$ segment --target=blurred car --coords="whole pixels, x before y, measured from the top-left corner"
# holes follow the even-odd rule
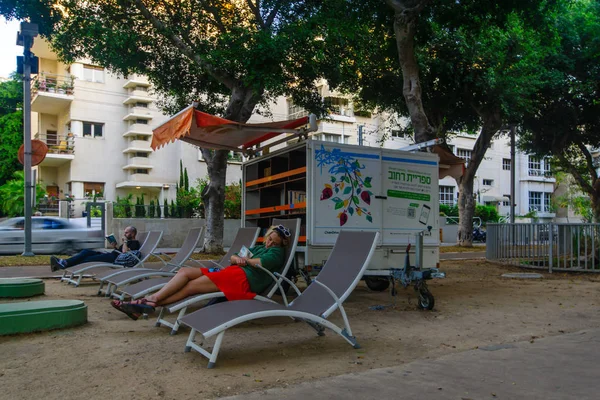
[[[75,225],[67,219],[55,217],[32,217],[32,252],[38,254],[72,254],[82,249],[87,248],[91,249],[104,247],[105,243],[104,235],[101,230],[92,230]],[[21,254],[24,249],[24,217],[14,217],[0,223],[0,254]]]

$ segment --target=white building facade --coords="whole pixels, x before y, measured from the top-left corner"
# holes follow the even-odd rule
[[[156,106],[151,84],[142,76],[119,77],[108,72],[102,67],[83,61],[67,65],[60,62],[44,41],[37,40],[32,50],[39,58],[39,74],[34,78],[32,88],[32,137],[46,143],[50,149],[43,162],[37,166],[37,178],[46,188],[49,195],[61,199],[70,196],[76,200],[89,199],[96,195],[113,202],[117,196],[125,197],[133,193],[133,200],[144,195],[146,204],[151,200],[170,200],[175,198],[180,171],[180,159],[187,170],[190,186],[194,186],[197,178],[207,178],[207,170],[199,149],[179,140],[156,151],[151,150],[152,130],[168,119]],[[226,183],[240,182],[241,177],[241,162],[232,161],[228,167]]]

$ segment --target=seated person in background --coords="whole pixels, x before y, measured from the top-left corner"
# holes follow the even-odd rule
[[[141,246],[139,242],[136,238],[137,230],[134,226],[128,226],[125,230],[122,239],[122,244],[117,247],[117,242],[110,244],[113,246],[114,250],[110,252],[104,252],[85,249],[70,258],[64,259],[60,259],[54,256],[50,256],[51,270],[54,271],[71,267],[82,263],[91,262],[98,262],[113,263],[120,253],[124,253],[133,250],[139,250]]]
[[[173,303],[192,295],[217,292],[223,292],[228,300],[252,299],[267,288],[274,280],[264,271],[256,267],[257,263],[271,272],[279,272],[285,260],[285,252],[283,248],[287,243],[291,233],[285,226],[281,225],[270,228],[265,236],[264,245],[258,245],[249,249],[253,258],[246,258],[235,255],[230,258],[231,265],[222,269],[213,271],[214,269],[185,267],[180,269],[177,273],[164,287],[154,294],[142,299],[129,302],[114,300],[112,306],[128,315],[132,319],[137,320],[142,314],[152,312],[156,306]]]

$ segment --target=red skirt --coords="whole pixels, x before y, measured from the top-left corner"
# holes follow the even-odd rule
[[[257,294],[252,292],[246,275],[243,269],[237,265],[233,265],[216,272],[209,272],[208,268],[201,268],[202,273],[210,279],[224,294],[228,300],[249,300],[254,298]]]

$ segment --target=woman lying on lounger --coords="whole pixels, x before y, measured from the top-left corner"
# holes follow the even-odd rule
[[[264,245],[258,245],[249,249],[253,258],[247,258],[234,255],[230,258],[231,265],[220,270],[212,271],[214,269],[185,267],[179,270],[175,276],[162,288],[157,292],[142,299],[129,302],[124,302],[117,300],[112,301],[112,306],[128,315],[132,319],[136,320],[143,314],[153,312],[155,307],[176,302],[192,295],[219,292],[223,292],[227,300],[234,300],[251,299],[266,289],[272,282],[272,278],[264,271],[256,267],[257,263],[271,272],[278,272],[284,263],[285,253],[283,247],[287,245],[288,239],[291,235],[290,231],[282,225],[270,227],[265,238]]]

